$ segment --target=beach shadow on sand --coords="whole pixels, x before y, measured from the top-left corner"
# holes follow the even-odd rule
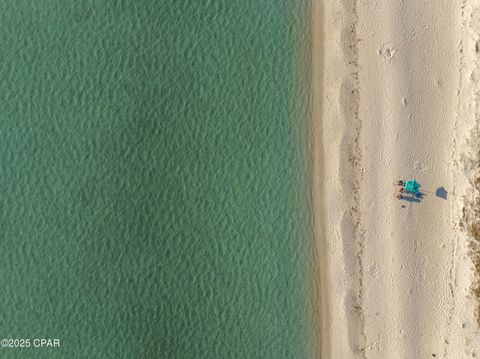
[[[436,189],[436,196],[443,199],[447,200],[448,193],[444,187],[440,187]]]

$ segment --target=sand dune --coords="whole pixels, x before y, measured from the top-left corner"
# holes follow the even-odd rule
[[[468,255],[468,238],[459,226],[465,201],[475,196],[466,169],[472,170],[472,146],[477,120],[480,114],[478,107],[480,70],[478,59],[480,28],[480,1],[364,1],[344,0],[340,2],[314,1],[313,60],[324,71],[314,70],[314,103],[320,103],[313,108],[316,139],[314,158],[314,188],[316,236],[324,267],[321,280],[322,294],[322,358],[466,358],[480,356],[478,329],[474,313],[474,301],[468,292],[472,280],[471,261]],[[409,197],[401,201],[394,198],[394,180],[416,178],[422,185],[423,198]]]

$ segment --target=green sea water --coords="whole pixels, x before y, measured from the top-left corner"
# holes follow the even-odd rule
[[[0,0],[0,224],[2,244],[0,254],[0,338],[60,338],[60,348],[0,348],[0,358],[308,358],[314,354],[313,276],[308,173],[308,85],[309,1],[239,0],[89,0]]]

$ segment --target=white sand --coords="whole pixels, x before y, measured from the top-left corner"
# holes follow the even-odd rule
[[[480,357],[479,329],[474,316],[474,302],[468,293],[472,275],[466,237],[459,227],[464,201],[473,198],[474,192],[468,179],[478,168],[474,156],[480,143],[473,131],[480,117],[480,47],[476,42],[480,36],[480,0],[440,0],[328,1],[314,0],[313,57],[315,138],[314,169],[314,189],[316,236],[322,262],[322,358],[463,358]],[[426,196],[419,202],[399,201],[393,197],[395,180],[417,178]],[[436,190],[442,186],[448,192],[447,200],[436,196]]]

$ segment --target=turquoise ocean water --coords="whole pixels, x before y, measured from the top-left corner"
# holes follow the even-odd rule
[[[0,348],[0,358],[308,358],[313,354],[312,267],[308,170],[307,54],[309,1],[237,0],[176,0],[100,1],[6,0],[0,2],[0,206],[1,249],[0,254],[0,338],[60,338],[61,349]]]

